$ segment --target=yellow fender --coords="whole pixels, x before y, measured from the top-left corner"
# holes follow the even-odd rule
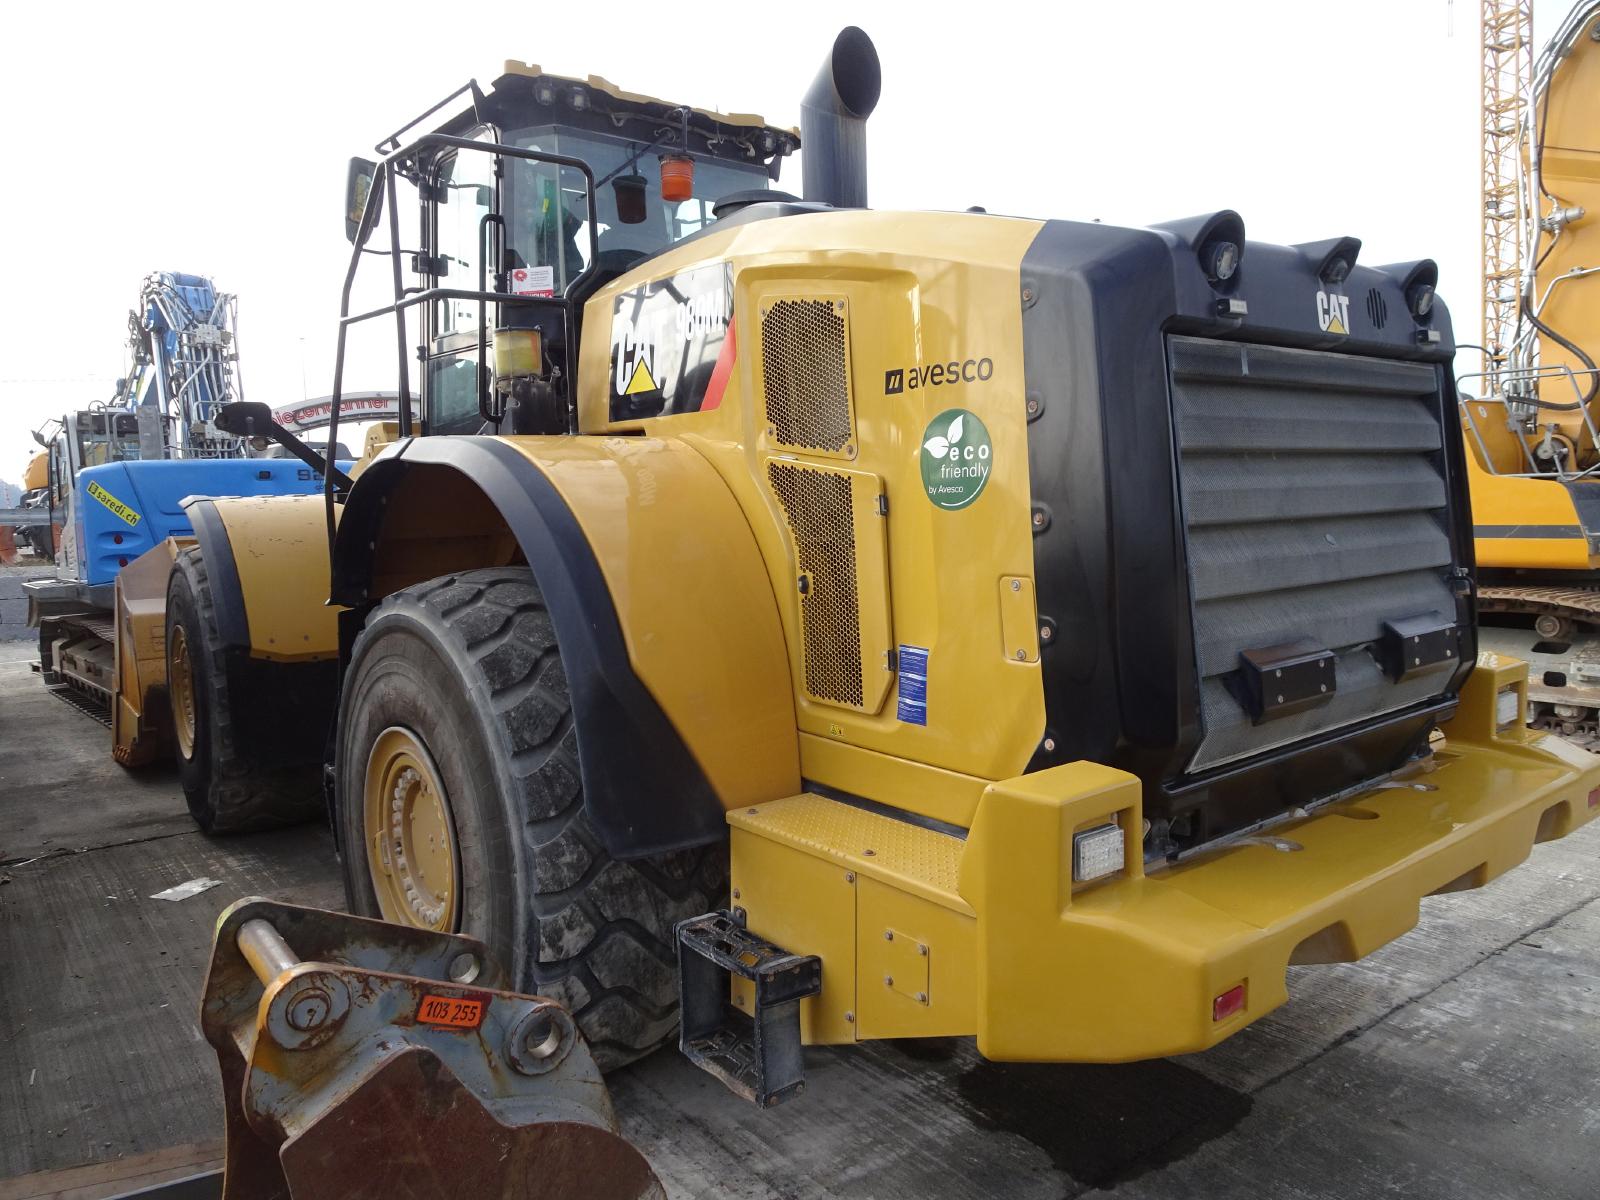
[[[799,750],[789,660],[772,585],[744,512],[720,476],[701,455],[683,441],[651,438],[479,437],[416,439],[396,446],[369,465],[344,507],[335,554],[332,599],[352,610],[352,622],[386,594],[454,571],[527,562],[541,588],[561,645],[579,729],[579,756],[591,822],[612,856],[633,857],[718,841],[725,836],[727,809],[793,794],[799,787]]]

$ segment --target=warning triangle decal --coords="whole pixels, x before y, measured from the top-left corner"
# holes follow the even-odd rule
[[[659,387],[653,379],[645,361],[641,358],[638,362],[623,394],[632,395],[657,391]]]
[[[1328,332],[1344,335],[1348,335],[1348,332],[1343,323],[1337,316],[1330,317]]]

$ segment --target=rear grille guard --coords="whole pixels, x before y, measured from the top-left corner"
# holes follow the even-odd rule
[[[1437,372],[1429,365],[1358,356],[1175,336],[1168,339],[1172,413],[1202,737],[1185,767],[1188,775],[1206,774],[1383,718],[1420,712],[1447,695],[1465,649],[1458,592],[1461,572],[1452,547]]]

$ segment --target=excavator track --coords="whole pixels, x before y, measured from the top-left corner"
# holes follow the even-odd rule
[[[1600,626],[1600,588],[1548,587],[1480,587],[1477,592],[1478,608],[1482,613],[1520,613],[1537,617],[1547,615],[1592,626]]]
[[[114,622],[93,612],[46,618],[47,627],[41,648],[41,660],[35,667],[50,692],[74,708],[110,728],[113,700],[111,680],[115,641]]]
[[[1533,618],[1533,629],[1499,628],[1492,621],[1480,627],[1480,646],[1526,660],[1529,664],[1528,713],[1530,727],[1553,732],[1592,752],[1600,753],[1600,587],[1481,587],[1477,595],[1480,615],[1510,614]]]

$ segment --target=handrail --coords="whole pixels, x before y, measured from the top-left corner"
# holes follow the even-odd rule
[[[1458,406],[1467,428],[1477,445],[1482,463],[1490,474],[1510,478],[1554,478],[1567,481],[1589,478],[1600,471],[1600,430],[1588,406],[1555,410],[1580,415],[1588,441],[1588,456],[1594,458],[1594,464],[1579,471],[1540,468],[1531,448],[1529,435],[1516,429],[1509,430],[1516,438],[1528,470],[1524,472],[1503,471],[1496,467],[1473,410],[1477,405],[1495,405],[1505,409],[1508,425],[1515,409],[1536,412],[1541,408],[1535,396],[1539,382],[1563,380],[1572,387],[1575,396],[1580,402],[1585,391],[1578,379],[1600,373],[1600,369],[1575,369],[1565,364],[1467,374],[1458,377]],[[1497,389],[1493,395],[1473,396],[1460,388],[1467,380],[1482,379]],[[1537,443],[1545,439],[1536,435],[1531,441]],[[1521,395],[1516,389],[1520,386],[1527,390]]]
[[[399,390],[401,395],[409,395],[409,362],[405,316],[407,309],[438,299],[476,300],[480,307],[479,336],[479,389],[480,413],[485,408],[486,304],[555,307],[560,313],[566,346],[574,345],[573,296],[593,277],[599,265],[597,187],[592,169],[583,159],[441,133],[428,133],[388,153],[377,166],[389,212],[390,254],[394,299],[392,304],[351,316],[351,292],[365,246],[376,225],[378,208],[372,203],[379,177],[369,189],[341,291],[333,386],[330,397],[329,446],[336,445],[342,405],[344,369],[348,330],[355,324],[388,314],[395,316]],[[462,150],[549,164],[578,171],[585,178],[589,255],[586,267],[566,285],[560,298],[525,297],[487,290],[484,270],[486,264],[481,245],[485,223],[480,223],[480,288],[476,291],[444,288],[408,289],[404,286],[395,175],[425,151],[445,149]],[[330,471],[324,478],[324,510],[331,565],[337,535],[336,502],[340,492]],[[403,438],[413,436],[409,406],[401,407],[400,433]],[[466,89],[461,89],[416,120],[422,120]],[[405,126],[380,145],[396,140],[409,126]]]

